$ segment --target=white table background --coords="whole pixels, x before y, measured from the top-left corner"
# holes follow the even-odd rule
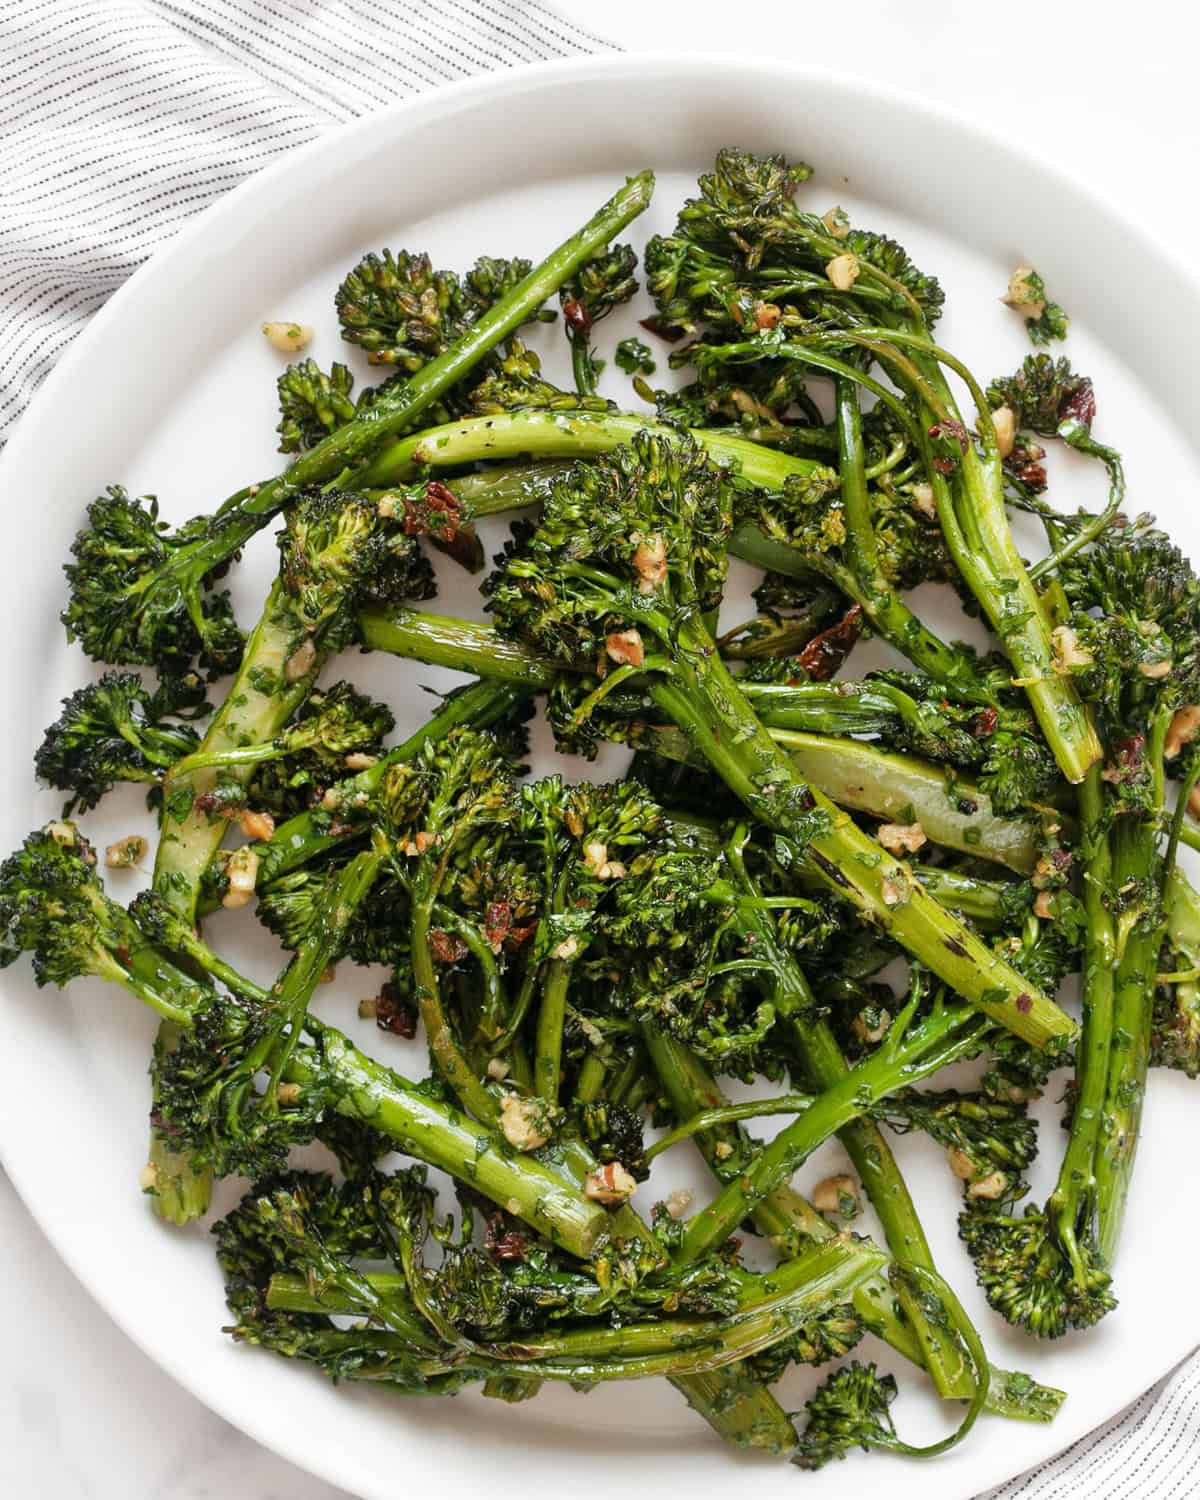
[[[1195,45],[1200,33],[1183,0],[1045,0],[1037,6],[994,0],[762,0],[741,9],[713,0],[556,0],[559,9],[628,50],[702,51],[820,62],[933,98],[1135,205],[1179,254],[1196,254],[1200,217],[1196,164],[1200,154]],[[69,1276],[0,1171],[0,1494],[8,1500],[315,1500],[351,1500],[272,1455],[213,1415],[160,1371],[116,1328]],[[71,1171],[87,1169],[85,1159],[48,1165],[69,1189]],[[1125,286],[1113,295],[1137,295]]]

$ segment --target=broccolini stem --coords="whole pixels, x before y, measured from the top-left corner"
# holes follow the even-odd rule
[[[412,480],[426,467],[447,468],[474,462],[519,458],[578,459],[605,453],[624,445],[642,431],[676,442],[681,436],[680,430],[635,414],[555,409],[535,409],[468,418],[409,435],[388,446],[354,476],[357,486],[384,487]],[[689,434],[715,461],[730,463],[746,483],[779,490],[791,475],[810,476],[822,466],[813,461],[774,452],[748,440],[719,431],[695,428]]]
[[[359,630],[363,646],[432,665],[475,674],[490,680],[512,683],[533,692],[547,689],[560,673],[554,664],[537,656],[517,642],[506,639],[487,625],[405,607],[369,606],[358,613]]]
[[[886,1041],[877,1051],[845,1074],[840,1082],[823,1092],[807,1112],[777,1135],[710,1203],[687,1220],[677,1257],[682,1262],[692,1261],[720,1245],[766,1194],[790,1177],[821,1143],[867,1112],[889,1094],[975,1051],[988,1028],[987,1022],[966,1007],[937,1007],[927,1018],[912,1026],[903,1038],[891,1045]]]
[[[707,1109],[720,1109],[728,1102],[699,1058],[684,1044],[649,1023],[643,1023],[643,1038],[656,1073],[677,1120]],[[761,1231],[783,1255],[792,1254],[807,1240],[827,1241],[836,1235],[834,1228],[785,1182],[762,1199],[753,1210],[754,1224]],[[865,1327],[911,1362],[923,1367],[925,1354],[908,1323],[898,1314],[895,1290],[881,1275],[859,1285],[851,1300]],[[1028,1377],[992,1367],[985,1407],[988,1412],[1020,1420],[1050,1422],[1061,1405],[1065,1393],[1037,1384]],[[716,1126],[693,1137],[712,1173],[723,1183],[736,1177],[757,1152],[757,1144],[735,1126]],[[959,1385],[947,1396],[968,1400],[975,1387],[966,1366]],[[729,1147],[722,1157],[716,1147]]]
[[[761,725],[698,621],[691,619],[672,632],[677,653],[674,672],[653,679],[649,691],[657,706],[687,733],[708,762],[758,819],[786,838],[800,838],[797,854],[830,890],[876,920],[881,928],[968,1002],[1034,1046],[1067,1046],[1075,1033],[1075,1025],[1051,1000],[1037,992],[963,924],[928,896],[903,863],[890,856],[820,792],[811,790]],[[801,813],[805,801],[821,818]]]
[[[260,516],[274,514],[300,489],[333,480],[340,474],[369,460],[388,440],[406,429],[503,339],[510,335],[558,289],[563,281],[647,207],[654,189],[654,175],[647,170],[634,176],[575,233],[553,251],[507,294],[484,313],[455,343],[405,381],[381,395],[372,406],[299,457],[281,475],[226,502],[227,506]]]
[[[945,362],[962,373],[963,367],[924,335],[883,328],[858,330],[854,336],[914,349],[913,363],[932,381],[961,434],[961,455],[950,480],[935,463],[928,435],[921,439],[944,535],[953,559],[1001,641],[1062,772],[1071,783],[1078,783],[1103,753],[1096,732],[1069,678],[1055,671],[1049,614],[1015,547],[1004,502],[1003,477],[990,408],[974,380],[969,382],[977,405],[979,448],[967,435],[940,367]],[[925,406],[926,418],[938,415]],[[904,384],[903,370],[895,377]]]
[[[1035,583],[1043,577],[1056,572],[1061,565],[1106,531],[1125,499],[1125,480],[1121,457],[1115,450],[1094,440],[1087,426],[1073,417],[1058,425],[1057,435],[1077,451],[1099,459],[1105,466],[1109,476],[1109,494],[1104,509],[1092,517],[1065,542],[1055,548],[1052,554],[1029,567],[1029,576]]]
[[[877,1275],[887,1256],[868,1241],[831,1240],[805,1249],[766,1276],[746,1276],[736,1311],[723,1317],[679,1318],[613,1327],[583,1327],[523,1334],[516,1343],[490,1342],[475,1345],[466,1356],[468,1364],[478,1355],[496,1363],[495,1374],[518,1364],[525,1374],[576,1380],[573,1361],[599,1361],[607,1379],[626,1379],[655,1374],[702,1373],[754,1355],[789,1335],[798,1326],[834,1309],[849,1298],[863,1281]],[[337,1313],[362,1312],[354,1297],[331,1285],[310,1286],[306,1278],[276,1274],[268,1287],[268,1306],[291,1311]],[[367,1276],[367,1284],[404,1318],[412,1314],[403,1277],[376,1274]],[[653,1356],[681,1355],[677,1363]]]
[[[1115,972],[1118,959],[1115,926],[1105,898],[1112,887],[1112,853],[1105,825],[1103,786],[1098,766],[1091,769],[1080,787],[1078,801],[1085,861],[1083,895],[1086,920],[1085,935],[1082,1032],[1076,1050],[1076,1087],[1070,1133],[1054,1191],[1047,1205],[1047,1218],[1072,1266],[1081,1291],[1087,1286],[1085,1256],[1079,1242],[1081,1234],[1089,1240],[1095,1231],[1096,1168],[1114,1026]]]
[[[813,1096],[806,1094],[789,1094],[777,1097],[711,1107],[700,1111],[687,1118],[645,1151],[643,1160],[647,1164],[668,1149],[714,1127],[749,1119],[766,1118],[787,1114],[795,1115],[809,1108],[813,1102]]]
[[[338,1113],[384,1132],[403,1150],[430,1165],[446,1171],[535,1228],[571,1254],[587,1258],[609,1234],[609,1215],[537,1160],[517,1154],[464,1113],[436,1101],[391,1070],[370,1058],[337,1032],[308,1019],[304,1026],[317,1032],[317,1046],[296,1048],[284,1071],[285,1081],[317,1089]]]
[[[735,909],[734,923],[745,933],[753,934],[756,953],[764,950],[774,976],[772,991],[778,1017],[790,1033],[802,1076],[821,1092],[841,1085],[850,1070],[831,1029],[817,1014],[816,1001],[795,955],[781,940],[771,916],[742,902]],[[838,1134],[880,1219],[892,1255],[907,1265],[937,1270],[912,1198],[892,1152],[876,1122],[861,1117],[845,1125]],[[943,1400],[958,1389],[967,1370],[963,1348],[942,1316],[935,1319],[934,1306],[901,1280],[896,1289],[899,1304],[922,1349],[922,1360]],[[727,855],[747,896],[757,896],[758,889],[743,860],[746,830],[737,830],[727,845]]]
[[[197,753],[218,753],[274,738],[306,696],[322,664],[321,651],[315,652],[307,671],[294,681],[287,681],[286,665],[295,647],[295,622],[285,604],[283,584],[275,579],[261,617],[249,639],[231,690],[209,725]],[[220,845],[229,822],[227,814],[197,811],[194,800],[216,789],[217,777],[215,770],[201,770],[190,776],[168,772],[163,785],[163,817],[154,875],[155,888],[185,920],[194,922],[200,883]],[[251,765],[228,769],[225,778],[244,785],[253,773]],[[174,801],[181,796],[188,798],[186,809],[177,812]]]
[[[1146,813],[1116,817],[1111,834],[1114,890],[1139,892],[1136,907],[1122,911],[1117,924],[1117,963],[1114,984],[1112,1041],[1108,1061],[1108,1074],[1095,1169],[1098,1242],[1102,1264],[1111,1272],[1122,1227],[1138,1142],[1149,1060],[1156,978],[1165,932],[1160,886],[1164,871],[1158,850],[1158,827],[1163,805],[1162,741],[1171,715],[1169,710],[1158,715],[1148,738],[1147,757],[1152,767],[1154,808]]]
[[[572,960],[552,957],[545,966],[537,1024],[534,1064],[535,1076],[535,1090],[538,1096],[552,1104],[558,1102],[561,1068],[561,1058],[567,999],[573,968]]]
[[[468,1062],[459,1045],[441,999],[440,981],[435,966],[431,945],[433,903],[417,899],[413,904],[411,919],[411,960],[416,999],[431,1055],[438,1071],[466,1109],[483,1124],[492,1125],[498,1120],[499,1105]]]
[[[839,443],[842,507],[846,525],[845,564],[830,571],[831,581],[858,604],[877,631],[922,670],[949,687],[978,695],[983,691],[977,670],[965,653],[942,641],[917,618],[884,577],[879,561],[868,490],[861,414],[856,383],[848,376],[839,376],[836,382],[836,421]]]

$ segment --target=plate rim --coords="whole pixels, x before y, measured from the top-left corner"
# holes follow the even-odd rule
[[[235,220],[251,195],[293,173],[300,184],[305,163],[384,128],[393,137],[411,119],[426,125],[465,109],[535,91],[544,83],[574,79],[584,84],[596,78],[657,72],[701,80],[714,72],[727,82],[731,73],[775,87],[807,80],[923,117],[932,127],[942,124],[961,139],[1000,154],[1015,166],[1032,163],[1046,184],[1119,226],[1153,263],[1170,270],[1200,309],[1200,274],[1179,248],[1156,242],[1133,213],[1104,195],[1098,184],[1079,182],[1061,162],[1036,160],[1023,145],[1010,142],[1000,130],[942,102],[849,71],[820,65],[705,52],[678,55],[656,49],[633,52],[614,51],[499,69],[424,91],[335,126],[280,156],[205,207],[148,257],[88,322],[34,394],[0,453],[0,494],[12,475],[29,466],[27,454],[40,424],[101,345],[111,325],[160,278],[172,276],[176,265],[226,220]],[[120,1330],[143,1354],[216,1415],[290,1464],[335,1486],[344,1487],[346,1475],[338,1470],[334,1454],[297,1453],[271,1427],[268,1404],[247,1411],[225,1397],[219,1385],[197,1377],[183,1355],[159,1347],[117,1295],[107,1295],[104,1280],[85,1275],[86,1256],[76,1252],[66,1214],[55,1212],[56,1195],[42,1186],[33,1152],[20,1153],[0,1134],[0,1161],[23,1206],[72,1276]],[[1136,1389],[1122,1391],[1105,1418],[1078,1425],[1060,1417],[1052,1429],[1063,1439],[1041,1463],[1048,1462],[1124,1411],[1146,1389],[1139,1378]],[[1197,1332],[1185,1333],[1181,1324],[1171,1356],[1158,1379],[1170,1373],[1196,1346]],[[986,1488],[1016,1477],[1006,1468],[983,1479]],[[16,1012],[0,1005],[0,1038]],[[0,1048],[0,1077],[7,1053]]]

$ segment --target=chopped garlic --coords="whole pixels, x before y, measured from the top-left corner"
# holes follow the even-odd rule
[[[1159,680],[1170,674],[1172,664],[1170,660],[1161,660],[1153,662],[1138,664],[1138,671],[1149,680]]]
[[[811,1201],[821,1214],[836,1215],[848,1219],[856,1216],[860,1208],[860,1202],[857,1183],[850,1176],[842,1174],[829,1177],[818,1184],[812,1194]]]
[[[880,884],[880,891],[883,902],[888,908],[903,904],[908,900],[910,892],[906,883],[899,879],[884,876]]]
[[[860,274],[860,264],[857,256],[849,251],[832,259],[825,265],[825,273],[834,288],[840,291],[850,291]]]
[[[270,839],[275,830],[275,820],[269,813],[242,809],[237,816],[238,825],[245,836],[256,841],[265,841]]]
[[[869,1025],[862,1014],[856,1015],[851,1025],[852,1032],[859,1041],[872,1044],[878,1043],[886,1035],[892,1020],[892,1015],[884,1008],[879,1013],[879,1018],[874,1026]]]
[[[916,853],[927,843],[927,837],[919,821],[908,824],[887,823],[880,826],[876,834],[879,843],[892,854],[898,856],[904,853]]]
[[[995,430],[998,454],[1002,459],[1008,457],[1014,449],[1017,428],[1015,413],[1005,404],[991,412],[993,426]]]
[[[499,1122],[501,1131],[507,1141],[516,1149],[522,1151],[532,1151],[546,1144],[550,1136],[545,1106],[540,1102],[511,1093],[505,1095],[501,1105]]]
[[[692,1203],[694,1195],[690,1189],[676,1189],[668,1195],[664,1202],[667,1213],[672,1219],[680,1219],[686,1214]]]
[[[627,1201],[636,1190],[636,1181],[619,1162],[611,1162],[588,1174],[584,1184],[584,1193],[589,1199],[607,1205],[614,1205]]]
[[[1039,295],[1040,278],[1031,266],[1019,266],[1011,275],[1007,292],[1002,301],[1017,311],[1027,320],[1035,320],[1041,317],[1045,310],[1046,303],[1044,297]]]
[[[1006,1172],[996,1169],[978,1180],[971,1183],[967,1190],[967,1198],[975,1200],[994,1201],[1003,1197],[1008,1187],[1008,1178]]]
[[[311,672],[317,661],[317,650],[311,638],[306,638],[289,656],[284,667],[285,680],[289,684],[294,684]]]
[[[937,509],[932,484],[921,482],[912,486],[911,494],[916,507],[931,520],[937,520]]]
[[[1070,625],[1058,625],[1051,632],[1054,670],[1060,674],[1065,674],[1077,667],[1087,667],[1093,664],[1094,659],[1091,653],[1080,644],[1077,633]]]
[[[488,1061],[486,1072],[488,1077],[498,1082],[503,1080],[509,1074],[509,1065],[500,1058],[494,1057]]]
[[[313,329],[309,326],[287,321],[272,321],[261,324],[261,331],[273,347],[283,353],[299,352],[308,346],[313,336]]]
[[[141,1170],[138,1177],[139,1188],[145,1193],[151,1194],[157,1192],[158,1178],[158,1169],[156,1163],[148,1162]]]
[[[843,239],[849,234],[850,224],[846,211],[839,206],[835,206],[826,211],[822,216],[822,221],[831,237],[838,239]]]
[[[638,592],[645,595],[654,593],[665,579],[667,570],[665,541],[659,534],[640,539],[633,555],[633,567],[638,576]]]
[[[228,880],[228,888],[222,899],[222,906],[227,909],[235,909],[247,905],[254,893],[259,865],[259,856],[248,844],[231,852],[224,869]]]
[[[1200,729],[1200,705],[1190,705],[1176,711],[1170,723],[1164,743],[1164,758],[1175,759],[1184,747],[1191,743]]]
[[[644,662],[644,646],[638,630],[631,629],[625,631],[609,633],[605,641],[606,653],[611,660],[620,665],[629,665],[640,668]]]
[[[365,752],[358,751],[347,754],[344,758],[344,765],[348,770],[356,772],[368,769],[378,762],[379,757]]]
[[[105,852],[105,863],[108,868],[117,869],[134,867],[144,858],[148,850],[148,841],[140,835],[132,835],[108,845]]]

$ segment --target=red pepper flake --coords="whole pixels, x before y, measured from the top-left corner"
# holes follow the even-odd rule
[[[592,326],[592,319],[586,307],[576,299],[569,299],[562,304],[562,310],[565,323],[571,331],[584,333],[588,332]]]
[[[681,330],[665,327],[658,317],[653,316],[646,319],[640,320],[640,326],[650,333],[670,343],[678,342],[683,335]]]
[[[969,434],[967,428],[960,420],[949,418],[929,426],[928,435],[933,438],[944,438],[958,444],[961,453],[965,454],[969,446]]]
[[[376,1001],[375,1017],[377,1028],[405,1039],[415,1038],[417,1026],[417,1011],[393,982],[387,981],[382,986]]]
[[[1059,424],[1072,418],[1090,429],[1096,413],[1096,403],[1094,389],[1091,379],[1081,378],[1076,389],[1061,402],[1058,412]]]
[[[516,1227],[507,1225],[503,1215],[496,1213],[487,1220],[484,1245],[486,1251],[502,1262],[520,1262],[525,1260],[529,1243],[528,1236]]]
[[[970,721],[969,730],[974,737],[986,737],[992,735],[996,730],[998,722],[998,713],[994,707],[984,707]]]
[[[511,932],[512,924],[512,908],[508,902],[495,902],[489,904],[485,911],[483,928],[485,936],[494,951],[498,953]]]
[[[836,674],[861,634],[863,615],[861,607],[855,604],[839,622],[814,636],[796,657],[797,662],[809,680],[816,682],[828,681]]]
[[[1015,1001],[1016,1007],[1021,1014],[1028,1014],[1032,1009],[1032,999],[1029,994],[1023,992],[1017,996]]]
[[[430,936],[430,946],[435,959],[442,963],[448,964],[457,962],[466,956],[468,951],[465,941],[440,929],[434,929]]]

